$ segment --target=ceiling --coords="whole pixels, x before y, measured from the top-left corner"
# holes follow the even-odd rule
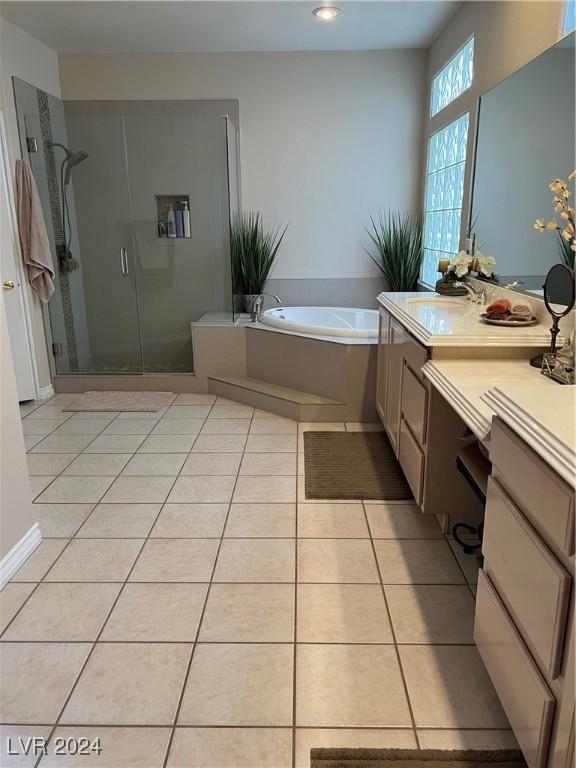
[[[460,5],[456,0],[389,0],[385,2],[357,0],[336,0],[335,4],[343,12],[332,22],[323,22],[312,16],[315,6],[329,4],[320,0],[310,2],[299,0],[258,2],[206,0],[202,2],[163,0],[68,0],[64,2],[18,0],[1,3],[0,14],[58,52],[160,52],[356,50],[415,48],[427,47]]]

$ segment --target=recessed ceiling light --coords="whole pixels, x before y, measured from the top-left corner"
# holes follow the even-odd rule
[[[340,9],[332,6],[323,6],[317,8],[313,10],[313,15],[320,19],[324,21],[332,21],[340,13]]]

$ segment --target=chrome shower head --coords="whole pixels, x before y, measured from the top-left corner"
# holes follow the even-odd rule
[[[49,147],[60,147],[67,154],[63,162],[66,167],[64,182],[64,186],[67,187],[70,181],[72,167],[78,165],[89,157],[88,153],[86,151],[82,150],[75,152],[70,151],[65,145],[57,142],[49,143]]]
[[[69,152],[65,160],[66,166],[65,178],[64,183],[66,187],[70,183],[71,171],[73,167],[81,163],[89,157],[88,153],[83,150],[80,150],[74,153]]]

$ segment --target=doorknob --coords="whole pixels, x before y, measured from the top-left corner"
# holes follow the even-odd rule
[[[14,289],[15,285],[13,281],[11,280],[7,280],[3,282],[2,287],[5,290],[10,290]]]

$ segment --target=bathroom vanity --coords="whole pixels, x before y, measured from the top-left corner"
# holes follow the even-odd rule
[[[377,410],[422,513],[437,515],[445,530],[457,519],[463,519],[463,505],[469,504],[470,492],[455,465],[461,431],[467,427],[490,462],[484,515],[483,564],[478,580],[474,639],[529,768],[571,768],[574,764],[574,587],[575,473],[576,461],[574,427],[576,412],[573,389],[550,381],[528,365],[528,358],[549,341],[547,324],[521,329],[492,328],[478,323],[479,306],[463,300],[420,294],[381,294],[377,397]]]
[[[549,335],[546,327],[540,325],[522,329],[498,328],[481,324],[478,318],[481,308],[463,298],[449,298],[420,293],[382,293],[378,298],[380,314],[376,407],[416,501],[424,513],[436,515],[445,529],[450,518],[462,520],[465,509],[476,503],[466,482],[454,466],[455,449],[466,424],[447,399],[434,388],[425,374],[427,361],[459,359],[488,360],[510,358],[520,360],[524,377],[543,378],[523,361],[547,346]]]

